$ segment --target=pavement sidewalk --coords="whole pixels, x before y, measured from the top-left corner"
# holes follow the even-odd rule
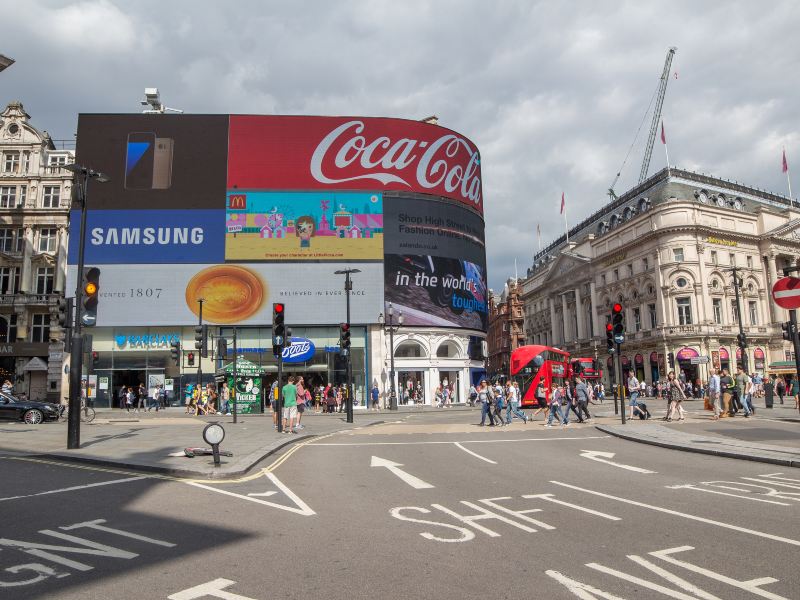
[[[130,414],[119,411],[98,411],[97,419],[91,424],[81,423],[81,448],[73,450],[66,450],[67,423],[47,423],[32,427],[23,423],[5,423],[0,426],[0,455],[37,457],[102,465],[113,468],[150,472],[170,476],[207,479],[231,479],[244,475],[258,463],[287,445],[314,437],[372,425],[391,420],[396,413],[375,412],[354,415],[354,424],[347,424],[344,414],[327,415],[308,413],[303,418],[304,427],[297,434],[279,433],[273,428],[271,415],[241,415],[236,425],[228,416],[198,417],[180,414],[176,411]],[[187,447],[208,447],[202,438],[202,429],[211,422],[221,423],[227,432],[220,448],[233,453],[232,457],[221,457],[221,466],[215,467],[211,456],[185,457],[183,449]]]

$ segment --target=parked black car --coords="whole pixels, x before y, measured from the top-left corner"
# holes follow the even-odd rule
[[[57,420],[64,408],[58,404],[30,401],[24,401],[4,392],[0,392],[0,419],[6,420],[19,421],[34,425],[49,420]]]

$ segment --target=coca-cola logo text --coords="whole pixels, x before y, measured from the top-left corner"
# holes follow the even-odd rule
[[[345,182],[361,180],[374,180],[386,185],[393,183],[413,187],[417,187],[407,180],[413,174],[417,185],[427,189],[433,189],[441,186],[449,194],[455,194],[479,207],[481,203],[480,159],[477,151],[464,138],[452,133],[444,135],[433,141],[404,138],[393,140],[386,136],[379,136],[370,140],[364,132],[366,126],[362,120],[353,120],[340,125],[323,138],[314,150],[310,164],[311,173],[316,181],[326,184],[340,184]],[[337,176],[337,170],[348,170],[347,176]],[[352,174],[354,165],[362,172]]]

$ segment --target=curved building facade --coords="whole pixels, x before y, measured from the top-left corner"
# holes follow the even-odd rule
[[[99,405],[112,405],[120,386],[163,383],[176,404],[187,382],[211,379],[232,355],[201,357],[194,347],[194,329],[201,316],[214,336],[229,339],[237,331],[238,353],[261,375],[261,388],[268,388],[278,369],[271,342],[272,303],[286,303],[286,323],[303,351],[289,355],[284,369],[316,385],[343,382],[346,364],[338,348],[339,324],[348,319],[343,270],[354,269],[349,305],[352,328],[352,358],[356,404],[364,407],[369,387],[377,385],[385,398],[391,386],[391,355],[395,353],[395,386],[417,402],[430,403],[439,383],[452,387],[455,399],[464,401],[470,381],[482,370],[487,316],[486,268],[480,158],[476,145],[460,134],[433,124],[392,118],[231,115],[80,115],[76,161],[110,176],[110,183],[91,185],[87,204],[86,265],[101,268],[100,300],[93,335],[94,367],[88,375]],[[391,305],[396,325],[402,311],[404,324],[391,336],[379,318]],[[71,236],[70,274],[75,282],[78,235]],[[182,342],[181,365],[169,361],[170,342]]]

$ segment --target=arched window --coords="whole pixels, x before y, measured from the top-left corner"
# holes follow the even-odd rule
[[[437,348],[436,355],[439,358],[453,358],[458,357],[459,353],[458,346],[453,342],[448,341],[443,343]]]
[[[395,358],[419,358],[424,356],[425,354],[421,345],[416,342],[406,341],[397,346],[395,353]]]

